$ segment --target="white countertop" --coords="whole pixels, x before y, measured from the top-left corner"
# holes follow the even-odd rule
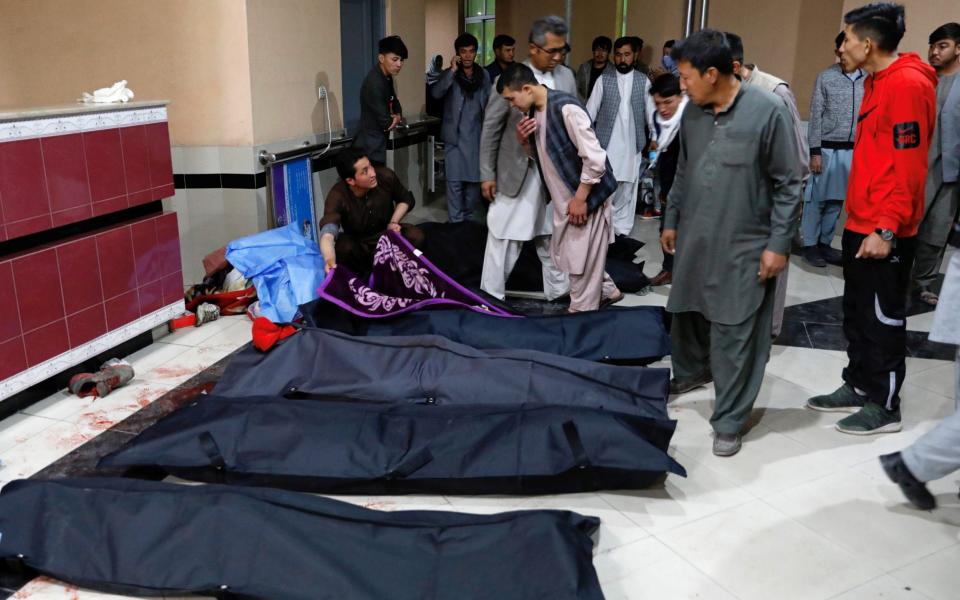
[[[48,118],[60,116],[66,116],[132,110],[165,106],[169,104],[169,100],[154,100],[152,101],[135,101],[124,103],[99,104],[78,102],[70,104],[30,107],[0,107],[0,122],[15,121]]]

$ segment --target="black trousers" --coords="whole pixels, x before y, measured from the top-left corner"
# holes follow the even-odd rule
[[[899,393],[905,378],[906,332],[906,315],[909,286],[916,245],[916,238],[899,238],[887,259],[859,259],[855,257],[866,235],[844,230],[842,240],[843,267],[845,282],[843,300],[844,332],[848,342],[848,364],[843,373],[844,381],[867,394],[868,401],[882,406],[888,410],[898,409],[900,402]]]

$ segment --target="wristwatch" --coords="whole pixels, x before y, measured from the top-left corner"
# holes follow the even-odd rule
[[[888,242],[893,241],[894,237],[894,232],[889,229],[884,229],[878,228],[874,230],[881,238],[884,241]]]

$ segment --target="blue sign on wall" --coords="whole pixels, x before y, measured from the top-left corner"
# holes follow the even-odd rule
[[[310,156],[275,164],[271,168],[271,172],[275,226],[284,226],[290,223],[296,222],[304,236],[318,242],[317,227],[317,218],[313,196],[311,165]]]

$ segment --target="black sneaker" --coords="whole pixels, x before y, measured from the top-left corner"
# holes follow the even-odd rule
[[[713,381],[712,373],[705,371],[701,375],[689,380],[679,380],[675,378],[671,379],[669,386],[669,391],[670,395],[678,395],[683,394],[698,388],[703,387]]]
[[[878,457],[882,466],[890,480],[897,484],[908,501],[917,508],[923,510],[933,510],[937,505],[935,497],[929,492],[924,483],[918,480],[909,470],[903,460],[901,453],[899,452]]]
[[[830,245],[821,243],[818,247],[819,249],[820,255],[824,261],[828,264],[836,266],[842,266],[842,251],[834,249]]]
[[[902,430],[901,415],[899,410],[889,411],[874,403],[867,403],[859,411],[839,421],[836,425],[836,429],[841,432],[853,435],[870,435],[884,433],[894,433]]]
[[[803,249],[803,259],[808,265],[819,268],[824,268],[827,264],[821,254],[818,246],[805,246]]]
[[[866,397],[857,394],[852,385],[845,383],[842,386],[830,394],[826,395],[816,396],[808,399],[806,406],[811,409],[824,412],[840,412],[853,413],[859,411],[866,403]]]

